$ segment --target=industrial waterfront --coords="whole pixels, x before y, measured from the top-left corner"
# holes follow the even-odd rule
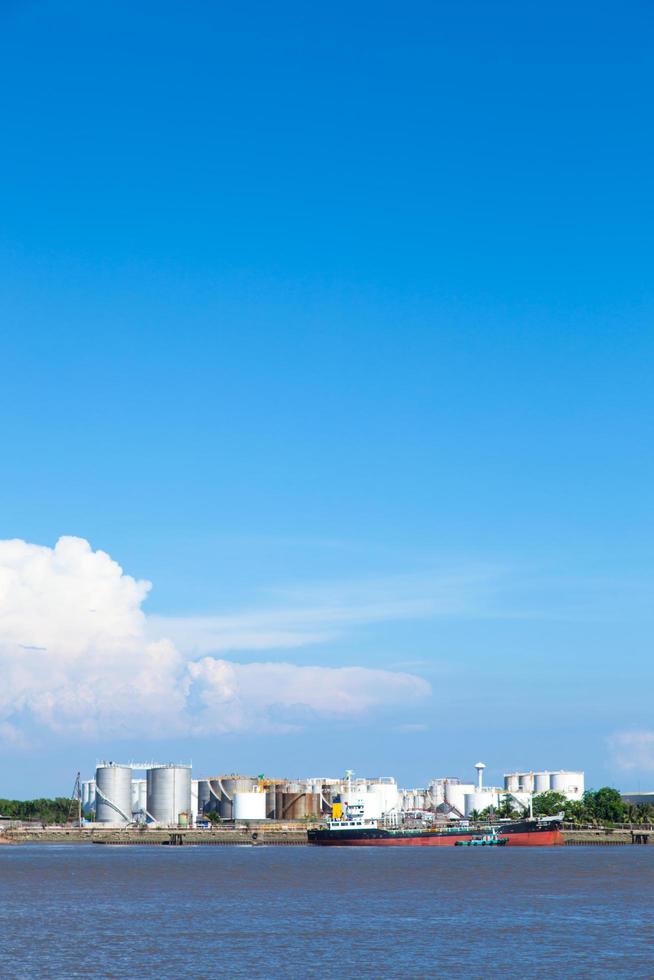
[[[80,786],[81,815],[99,825],[122,827],[129,825],[178,828],[203,827],[213,822],[275,822],[314,821],[332,815],[334,806],[355,806],[366,820],[450,822],[472,818],[486,811],[509,806],[518,814],[530,814],[534,798],[545,793],[554,793],[567,802],[581,802],[585,789],[585,776],[581,770],[505,772],[502,786],[484,786],[484,762],[475,763],[475,779],[468,781],[457,776],[444,776],[431,779],[423,788],[401,788],[393,776],[359,777],[349,769],[343,776],[289,779],[231,773],[193,778],[191,765],[168,763],[123,763],[104,761],[97,765],[94,778],[82,780]]]
[[[501,786],[484,785],[485,763],[474,764],[475,779],[469,782],[454,776],[432,778],[423,788],[402,788],[392,776],[364,778],[347,769],[343,776],[284,779],[231,773],[195,779],[189,764],[100,761],[91,780],[77,778],[72,799],[41,802],[41,812],[66,812],[67,819],[15,819],[0,813],[0,843],[102,844],[107,845],[299,846],[309,844],[419,845],[502,844],[517,846],[648,844],[654,836],[650,805],[623,802],[616,790],[605,788],[596,792],[585,790],[585,773],[579,770],[515,771],[504,773]],[[14,803],[14,808],[28,812],[33,805]],[[628,816],[636,822],[620,822]]]

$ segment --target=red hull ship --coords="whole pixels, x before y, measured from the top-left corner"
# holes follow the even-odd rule
[[[460,842],[464,843],[479,838],[480,834],[497,832],[507,839],[507,846],[559,846],[564,844],[560,822],[551,820],[525,819],[520,821],[496,824],[491,827],[477,828],[417,829],[355,825],[349,825],[349,821],[330,821],[328,827],[323,829],[309,829],[308,834],[309,844],[328,846],[453,846]]]

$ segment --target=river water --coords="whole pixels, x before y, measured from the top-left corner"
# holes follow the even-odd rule
[[[87,845],[24,845],[0,848],[0,977],[5,978],[116,978],[313,977],[320,978],[393,977],[654,977],[654,847],[359,849],[292,847],[126,847]]]

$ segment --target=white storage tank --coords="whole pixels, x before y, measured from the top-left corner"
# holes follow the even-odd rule
[[[550,789],[550,773],[548,772],[534,772],[534,793],[538,794],[539,793],[548,792]]]
[[[368,793],[379,800],[379,805],[380,815],[388,814],[398,812],[400,805],[400,795],[394,779],[388,778],[371,781],[368,785]]]
[[[533,793],[534,789],[534,774],[531,772],[527,773],[523,773],[519,774],[519,788],[521,792]]]
[[[558,771],[551,773],[551,786],[552,790],[564,794],[569,800],[581,800],[584,792],[584,773],[579,771]]]
[[[95,780],[84,780],[81,785],[81,796],[82,810],[85,815],[87,815],[94,812],[96,799],[95,792]]]
[[[432,779],[428,788],[431,806],[435,808],[442,804],[445,800],[444,783],[443,779]]]
[[[512,773],[504,775],[504,787],[506,791],[512,793],[516,792],[520,789],[519,774],[517,773]]]
[[[492,806],[496,809],[498,806],[498,799],[499,795],[496,790],[488,789],[478,789],[471,793],[466,793],[464,799],[464,815],[468,817],[475,811],[479,813]]]
[[[100,823],[119,824],[125,825],[132,821],[132,772],[131,767],[112,763],[100,763],[96,770],[96,822]]]
[[[209,781],[212,798],[217,801],[217,810],[223,820],[235,819],[234,810],[234,798],[236,793],[251,792],[257,788],[258,782],[254,777],[232,774],[213,778]]]
[[[475,793],[476,788],[474,784],[470,783],[454,783],[449,781],[445,783],[444,793],[445,791],[445,802],[454,808],[463,815],[465,812],[465,795]]]
[[[258,821],[266,819],[266,795],[265,791],[238,791],[234,793],[233,800],[233,814],[235,820],[256,820]]]
[[[199,780],[191,780],[191,814],[194,823],[197,818],[199,813]]]
[[[147,783],[145,778],[132,779],[132,815],[144,814],[146,809],[146,789]]]
[[[147,811],[157,823],[176,826],[180,823],[180,815],[185,813],[187,820],[191,810],[191,766],[166,765],[147,770]]]

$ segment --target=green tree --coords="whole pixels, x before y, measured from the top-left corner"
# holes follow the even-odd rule
[[[24,801],[0,799],[0,815],[13,820],[34,821],[39,821],[46,824],[65,823],[68,819],[71,803],[69,798],[61,798],[49,799],[44,798],[40,799]]]
[[[594,813],[583,799],[576,801],[566,801],[564,812],[566,821],[578,825],[587,825],[595,822]]]
[[[524,815],[524,811],[517,805],[515,800],[507,793],[502,799],[497,808],[496,815],[501,818],[514,819]]]
[[[603,787],[592,794],[593,800],[592,806],[595,817],[601,822],[622,822],[625,818],[625,804],[622,800],[618,790],[610,787]]]
[[[535,816],[554,816],[560,813],[565,813],[566,804],[568,802],[564,794],[554,791],[546,791],[536,794],[533,798],[533,812]]]
[[[650,823],[654,822],[654,807],[650,804],[644,803],[640,803],[635,806],[636,815],[635,813],[635,822],[642,823]]]

